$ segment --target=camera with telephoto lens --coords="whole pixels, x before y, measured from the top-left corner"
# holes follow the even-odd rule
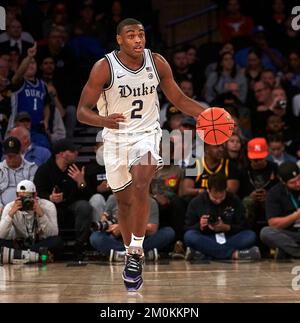
[[[31,196],[25,196],[21,197],[22,206],[20,210],[21,211],[29,211],[33,210],[34,202],[34,198]]]
[[[91,227],[91,231],[95,232],[96,231],[104,232],[108,229],[110,225],[117,223],[118,222],[114,219],[107,219],[107,220],[92,222]]]
[[[281,100],[277,102],[276,107],[284,110],[287,108],[287,101],[285,100]]]
[[[14,248],[1,247],[0,250],[0,265],[8,264],[35,263],[39,261],[39,253],[34,252],[29,250],[13,249]]]

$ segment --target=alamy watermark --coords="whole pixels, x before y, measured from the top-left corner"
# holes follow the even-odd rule
[[[292,289],[295,291],[300,291],[300,266],[296,266],[292,268],[292,272],[290,273],[293,275],[297,275],[293,278],[292,283]]]
[[[6,30],[6,12],[4,7],[0,6],[0,30]]]
[[[292,26],[293,30],[298,31],[300,30],[300,6],[295,6],[292,10],[292,15],[295,16],[292,20]]]
[[[147,160],[138,158],[143,157],[148,150],[157,158],[161,158],[165,166],[171,165],[175,165],[183,167],[187,176],[196,176],[202,174],[203,167],[198,168],[195,160],[201,160],[204,156],[204,150],[203,131],[199,131],[195,132],[191,130],[174,130],[171,132],[165,130],[154,132],[149,134],[145,133],[144,138],[140,137],[142,140],[140,145],[138,138],[129,133],[116,134],[112,136],[104,136],[106,141],[110,143],[108,144],[105,151],[103,145],[99,145],[96,155],[96,159],[99,165],[105,165],[105,159],[111,163],[117,162],[121,166],[125,166],[139,159],[139,164],[146,165],[150,164],[152,165],[157,164],[157,159]],[[102,130],[97,134],[96,141],[98,144],[103,142]]]

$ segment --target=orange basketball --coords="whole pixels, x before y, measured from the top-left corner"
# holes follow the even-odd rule
[[[234,128],[234,121],[231,116],[227,111],[222,108],[217,107],[213,107],[205,110],[198,116],[197,121],[197,132],[201,139],[206,143],[212,145],[219,145],[227,141],[231,136],[233,132]]]

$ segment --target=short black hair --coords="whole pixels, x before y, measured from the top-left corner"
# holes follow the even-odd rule
[[[226,176],[222,173],[216,173],[218,174],[213,174],[208,177],[208,188],[211,192],[211,190],[215,190],[217,192],[222,192],[226,191],[227,185],[227,180]]]
[[[133,25],[142,25],[143,27],[143,24],[139,21],[135,19],[131,18],[127,18],[123,20],[117,25],[117,34],[119,35],[124,27],[126,26]]]

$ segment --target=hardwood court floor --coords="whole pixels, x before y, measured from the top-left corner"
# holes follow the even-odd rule
[[[49,264],[43,267],[35,265],[8,265],[0,267],[0,302],[102,302],[111,303],[120,302],[124,303],[143,302],[177,302],[181,303],[220,302],[300,302],[300,290],[294,291],[292,287],[292,280],[297,276],[292,274],[293,267],[300,266],[300,261],[294,261],[282,263],[271,261],[265,261],[254,263],[222,262],[216,262],[192,264],[178,259],[167,264],[147,264],[144,271],[144,285],[140,293],[127,293],[124,289],[121,277],[123,266],[119,264],[100,263],[94,262],[90,263],[86,266],[68,266],[64,263]],[[300,286],[300,276],[298,284]]]

